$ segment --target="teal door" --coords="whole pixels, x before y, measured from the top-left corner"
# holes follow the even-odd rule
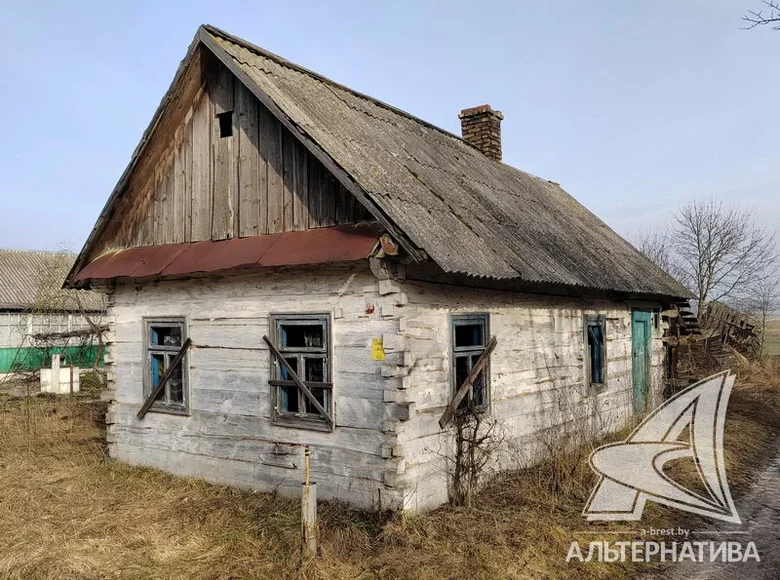
[[[641,413],[647,410],[647,399],[650,363],[651,314],[649,310],[636,310],[632,310],[632,365],[633,387],[633,408],[635,413]]]

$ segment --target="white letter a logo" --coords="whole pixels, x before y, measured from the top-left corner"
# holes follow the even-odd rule
[[[640,520],[647,499],[686,511],[738,524],[741,522],[733,503],[726,478],[723,455],[723,432],[726,407],[734,381],[734,375],[724,371],[692,385],[668,400],[646,417],[624,442],[602,446],[590,455],[590,467],[601,476],[583,513],[590,520]],[[704,487],[704,492],[695,492],[672,480],[662,469],[666,462],[683,457],[692,457]],[[687,428],[689,436],[687,441],[678,440]]]

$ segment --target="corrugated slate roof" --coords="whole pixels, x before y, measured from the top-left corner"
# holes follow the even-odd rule
[[[266,94],[297,127],[344,169],[398,228],[445,271],[481,277],[551,283],[644,294],[687,297],[690,292],[654,264],[556,184],[487,158],[461,139],[397,109],[338,84],[208,25],[204,29],[214,42],[207,43],[227,55],[226,64],[243,72],[260,91]]]
[[[75,260],[76,255],[71,253],[32,251],[0,249],[0,309],[26,310],[30,309],[62,311],[76,311],[80,302],[86,311],[105,311],[105,296],[94,292],[79,290],[62,290],[62,282]]]

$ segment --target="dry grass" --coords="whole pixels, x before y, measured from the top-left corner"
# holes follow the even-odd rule
[[[104,459],[101,405],[38,396],[30,400],[12,399],[0,403],[0,578],[66,579],[129,578],[422,578],[624,578],[636,571],[627,564],[565,564],[569,543],[576,539],[582,544],[599,538],[575,532],[593,528],[580,515],[594,482],[586,461],[589,448],[574,449],[532,469],[500,478],[478,495],[472,508],[443,507],[431,513],[405,518],[367,514],[336,503],[321,504],[322,554],[316,561],[302,563],[298,554],[299,528],[297,501],[170,476],[155,470],[131,467]],[[771,450],[772,433],[780,423],[780,369],[776,363],[740,368],[740,381],[729,406],[726,439],[729,479],[738,492],[749,484],[751,469],[761,464]],[[685,514],[649,503],[643,526],[696,526]],[[627,527],[620,524],[603,524],[602,529],[617,530]]]
[[[772,357],[780,357],[780,316],[775,316],[768,319],[764,346],[765,354]]]

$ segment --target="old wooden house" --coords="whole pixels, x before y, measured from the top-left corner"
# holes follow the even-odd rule
[[[131,161],[111,195],[68,278],[70,287],[98,289],[109,294],[110,356],[113,402],[107,417],[110,451],[113,458],[219,482],[297,494],[302,477],[302,445],[310,446],[312,471],[323,497],[341,498],[360,506],[421,510],[446,502],[452,481],[447,459],[453,445],[452,411],[467,406],[491,418],[504,434],[498,461],[508,468],[531,460],[540,438],[584,422],[607,430],[646,410],[658,395],[664,366],[659,311],[689,293],[557,185],[501,163],[500,114],[487,105],[461,111],[461,138],[208,25],[198,32]]]

